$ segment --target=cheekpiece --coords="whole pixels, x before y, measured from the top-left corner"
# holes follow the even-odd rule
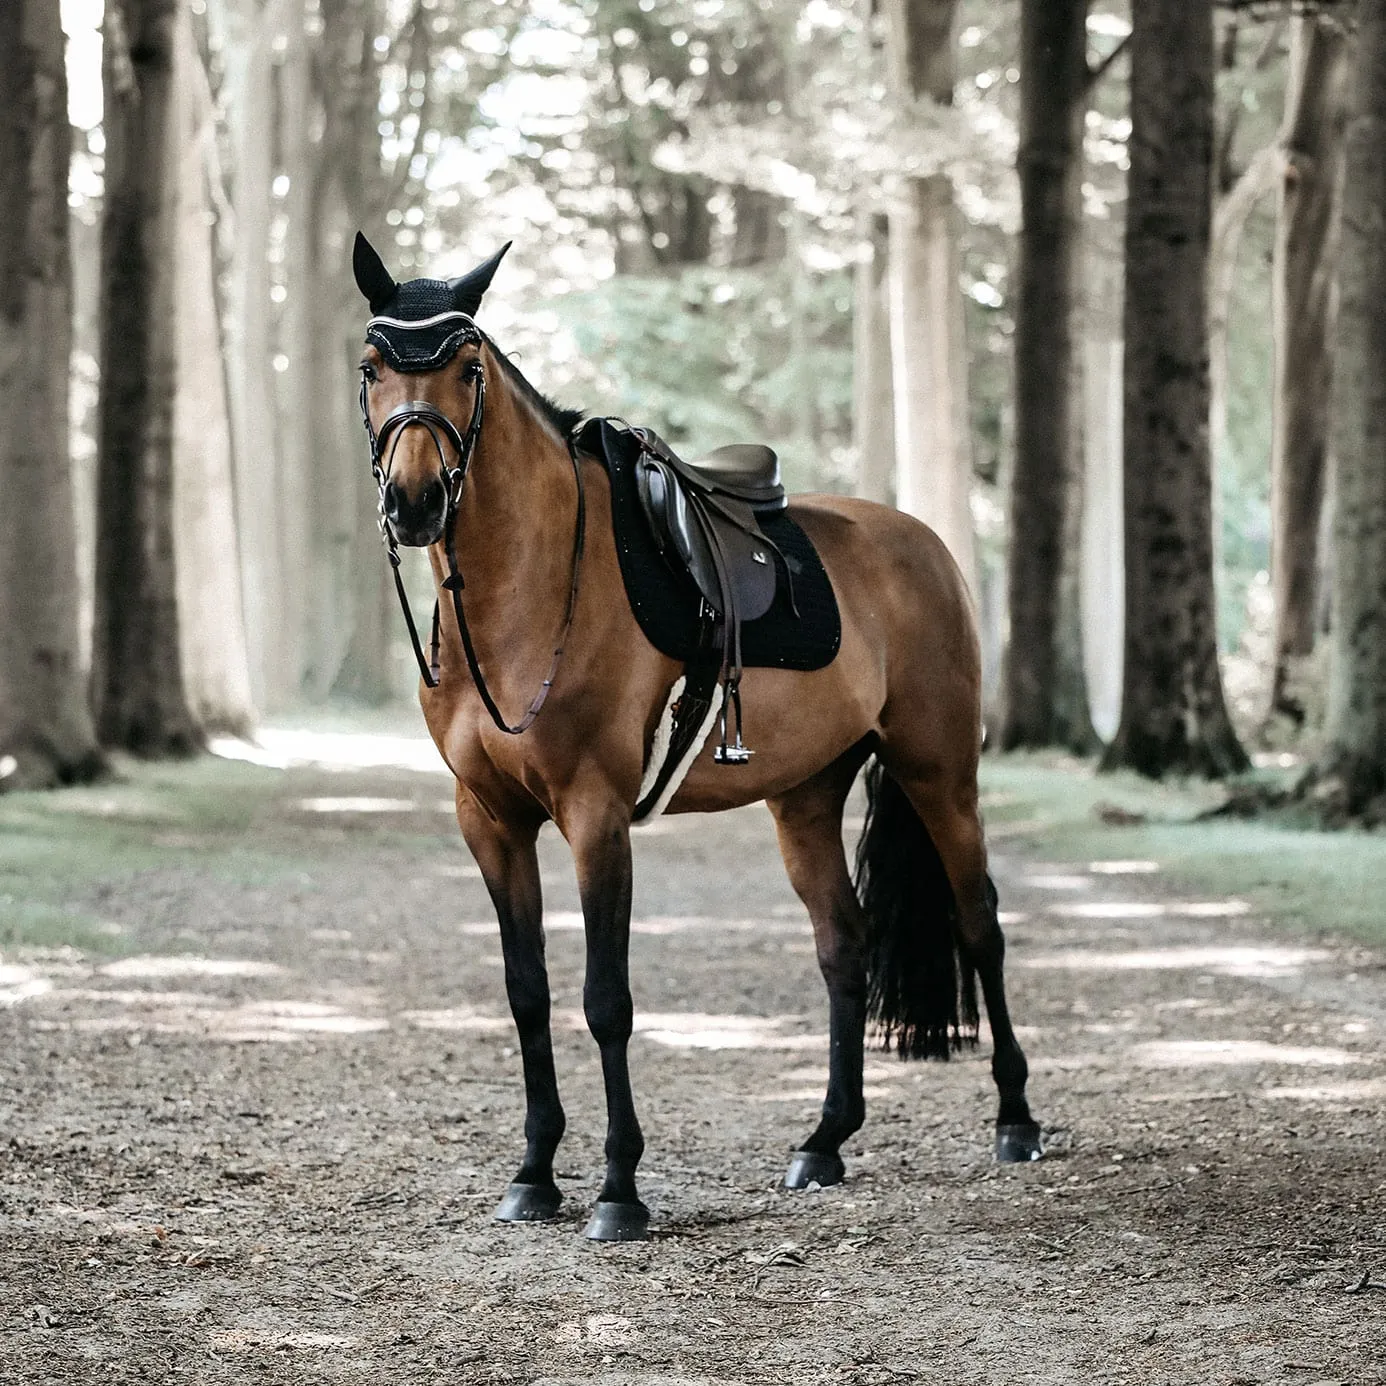
[[[391,368],[400,372],[424,372],[439,369],[465,344],[480,344],[481,332],[471,317],[455,308],[453,290],[444,280],[416,279],[400,284],[383,311],[370,319],[366,332],[366,340],[378,349]]]

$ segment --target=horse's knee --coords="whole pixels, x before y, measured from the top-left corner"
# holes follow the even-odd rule
[[[633,1002],[628,988],[595,985],[586,988],[584,994],[584,1011],[589,1030],[599,1047],[624,1044],[629,1041],[633,1028]]]

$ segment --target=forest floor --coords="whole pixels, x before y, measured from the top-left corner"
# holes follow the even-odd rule
[[[653,1242],[599,1247],[579,1235],[599,1182],[603,1112],[598,1058],[580,1020],[582,938],[570,863],[556,835],[542,839],[559,1068],[570,1124],[558,1165],[565,1212],[554,1225],[499,1226],[490,1214],[519,1156],[523,1098],[491,909],[450,818],[449,781],[423,768],[275,769],[208,759],[188,766],[131,768],[121,783],[0,800],[0,1382],[517,1383],[688,1386],[740,1383],[1274,1383],[1386,1383],[1386,955],[1379,951],[1386,842],[1189,820],[1198,792],[1157,793],[1060,766],[1004,761],[987,766],[989,825],[1010,944],[1009,981],[1049,1155],[1027,1168],[993,1165],[988,1045],[944,1066],[868,1057],[868,1125],[849,1145],[844,1186],[792,1195],[778,1187],[789,1153],[814,1123],[825,1073],[825,1001],[803,912],[786,884],[765,810],[659,821],[636,838],[633,1073],[647,1141],[641,1188],[655,1215]]]

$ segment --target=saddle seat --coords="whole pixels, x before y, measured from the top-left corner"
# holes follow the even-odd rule
[[[684,465],[705,478],[710,485],[747,500],[755,507],[778,506],[786,502],[777,453],[764,444],[742,443],[723,446]]]

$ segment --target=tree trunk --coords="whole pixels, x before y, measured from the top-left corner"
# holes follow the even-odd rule
[[[284,628],[284,583],[280,554],[280,476],[277,462],[270,308],[270,251],[272,156],[275,144],[272,54],[285,0],[239,0],[235,36],[228,45],[226,86],[234,164],[235,250],[228,297],[228,366],[242,581],[253,702],[264,712],[291,703],[297,691],[290,663],[288,633]]]
[[[892,359],[897,457],[897,505],[929,524],[945,542],[975,595],[976,565],[970,505],[972,467],[965,336],[956,207],[951,183],[945,174],[905,178],[889,215]],[[951,104],[954,84],[956,0],[887,0],[893,81],[902,100]]]
[[[215,285],[209,167],[209,145],[214,138],[212,102],[186,8],[179,7],[176,37],[177,163],[176,299],[175,328],[178,380],[175,397],[173,485],[176,576],[183,677],[194,716],[207,730],[245,736],[253,723],[239,574],[228,411]]]
[[[1284,158],[1278,143],[1261,148],[1224,194],[1217,199],[1213,218],[1210,251],[1208,324],[1210,375],[1210,452],[1215,469],[1224,461],[1226,449],[1229,386],[1228,351],[1228,330],[1239,248],[1246,223],[1259,201],[1276,187]],[[1218,532],[1215,524],[1214,547],[1218,547]]]
[[[322,300],[332,294],[333,284],[323,282],[318,252],[320,199],[318,189],[323,119],[315,93],[312,69],[314,42],[305,32],[303,13],[296,10],[286,19],[287,40],[280,72],[281,171],[288,176],[288,191],[281,204],[285,215],[283,286],[286,295],[279,316],[279,344],[284,360],[275,380],[280,422],[278,464],[279,569],[282,580],[280,611],[285,636],[283,657],[292,692],[319,702],[330,685],[335,657],[330,651],[335,621],[324,620],[321,600],[310,621],[308,599],[315,592],[331,603],[338,590],[321,582],[324,557],[317,551],[332,544],[319,512],[323,501],[314,474],[327,432],[323,423],[331,408],[331,395],[349,393],[340,387],[325,393],[320,383],[350,380],[334,357],[331,374],[325,373]]]
[[[1113,738],[1119,725],[1123,674],[1124,570],[1122,491],[1122,271],[1119,245],[1099,245],[1091,229],[1085,247],[1083,328],[1084,488],[1081,521],[1081,644],[1091,715],[1096,732],[1106,741]]]
[[[853,438],[857,461],[857,493],[865,499],[892,505],[895,464],[894,404],[891,373],[888,275],[888,221],[881,213],[866,213],[862,218],[863,241],[870,253],[859,257],[855,272],[853,323]]]
[[[1071,619],[1077,603],[1065,601],[1065,559],[1075,536],[1071,500],[1080,498],[1080,411],[1074,407],[1078,377],[1074,349],[1074,291],[1081,224],[1082,142],[1087,99],[1086,0],[1024,0],[1021,10],[1021,116],[1018,160],[1022,217],[1018,259],[1015,346],[1015,451],[1010,503],[1009,591],[1010,635],[1005,662],[1005,715],[1001,735],[1003,749],[1057,745],[1090,746],[1092,738],[1079,659],[1073,659],[1065,607]],[[1062,690],[1064,678],[1077,689]]]
[[[1283,140],[1284,170],[1281,182],[1273,267],[1274,421],[1271,464],[1272,496],[1272,577],[1275,605],[1270,716],[1286,717],[1294,727],[1302,726],[1307,713],[1300,694],[1318,628],[1319,580],[1319,532],[1328,468],[1334,300],[1349,41],[1343,26],[1329,17],[1303,17],[1294,20]]]
[[[1170,772],[1218,776],[1241,770],[1249,764],[1228,718],[1217,659],[1213,564],[1206,280],[1210,237],[1214,50],[1211,0],[1144,0],[1133,8],[1129,200],[1127,206],[1124,385],[1125,639],[1122,721],[1103,762],[1104,768],[1128,767],[1155,778]]]
[[[1336,470],[1335,550],[1330,641],[1330,696],[1325,750],[1319,769],[1341,781],[1344,809],[1386,818],[1386,259],[1381,252],[1386,240],[1386,0],[1362,0],[1358,8],[1357,58],[1346,123],[1336,354],[1334,365],[1332,446]]]
[[[187,704],[182,675],[173,538],[173,445],[176,369],[175,234],[177,207],[174,41],[178,0],[112,0],[106,11],[103,62],[106,152],[102,253],[101,376],[98,435],[97,575],[92,684],[98,734],[103,743],[144,755],[185,754],[197,749],[203,738]]]
[[[72,297],[67,191],[71,144],[63,38],[57,6],[49,0],[21,0],[0,55],[0,214],[0,396],[12,404],[0,440],[0,644],[0,789],[45,786],[89,777],[101,768],[78,655],[78,606],[68,414]]]

